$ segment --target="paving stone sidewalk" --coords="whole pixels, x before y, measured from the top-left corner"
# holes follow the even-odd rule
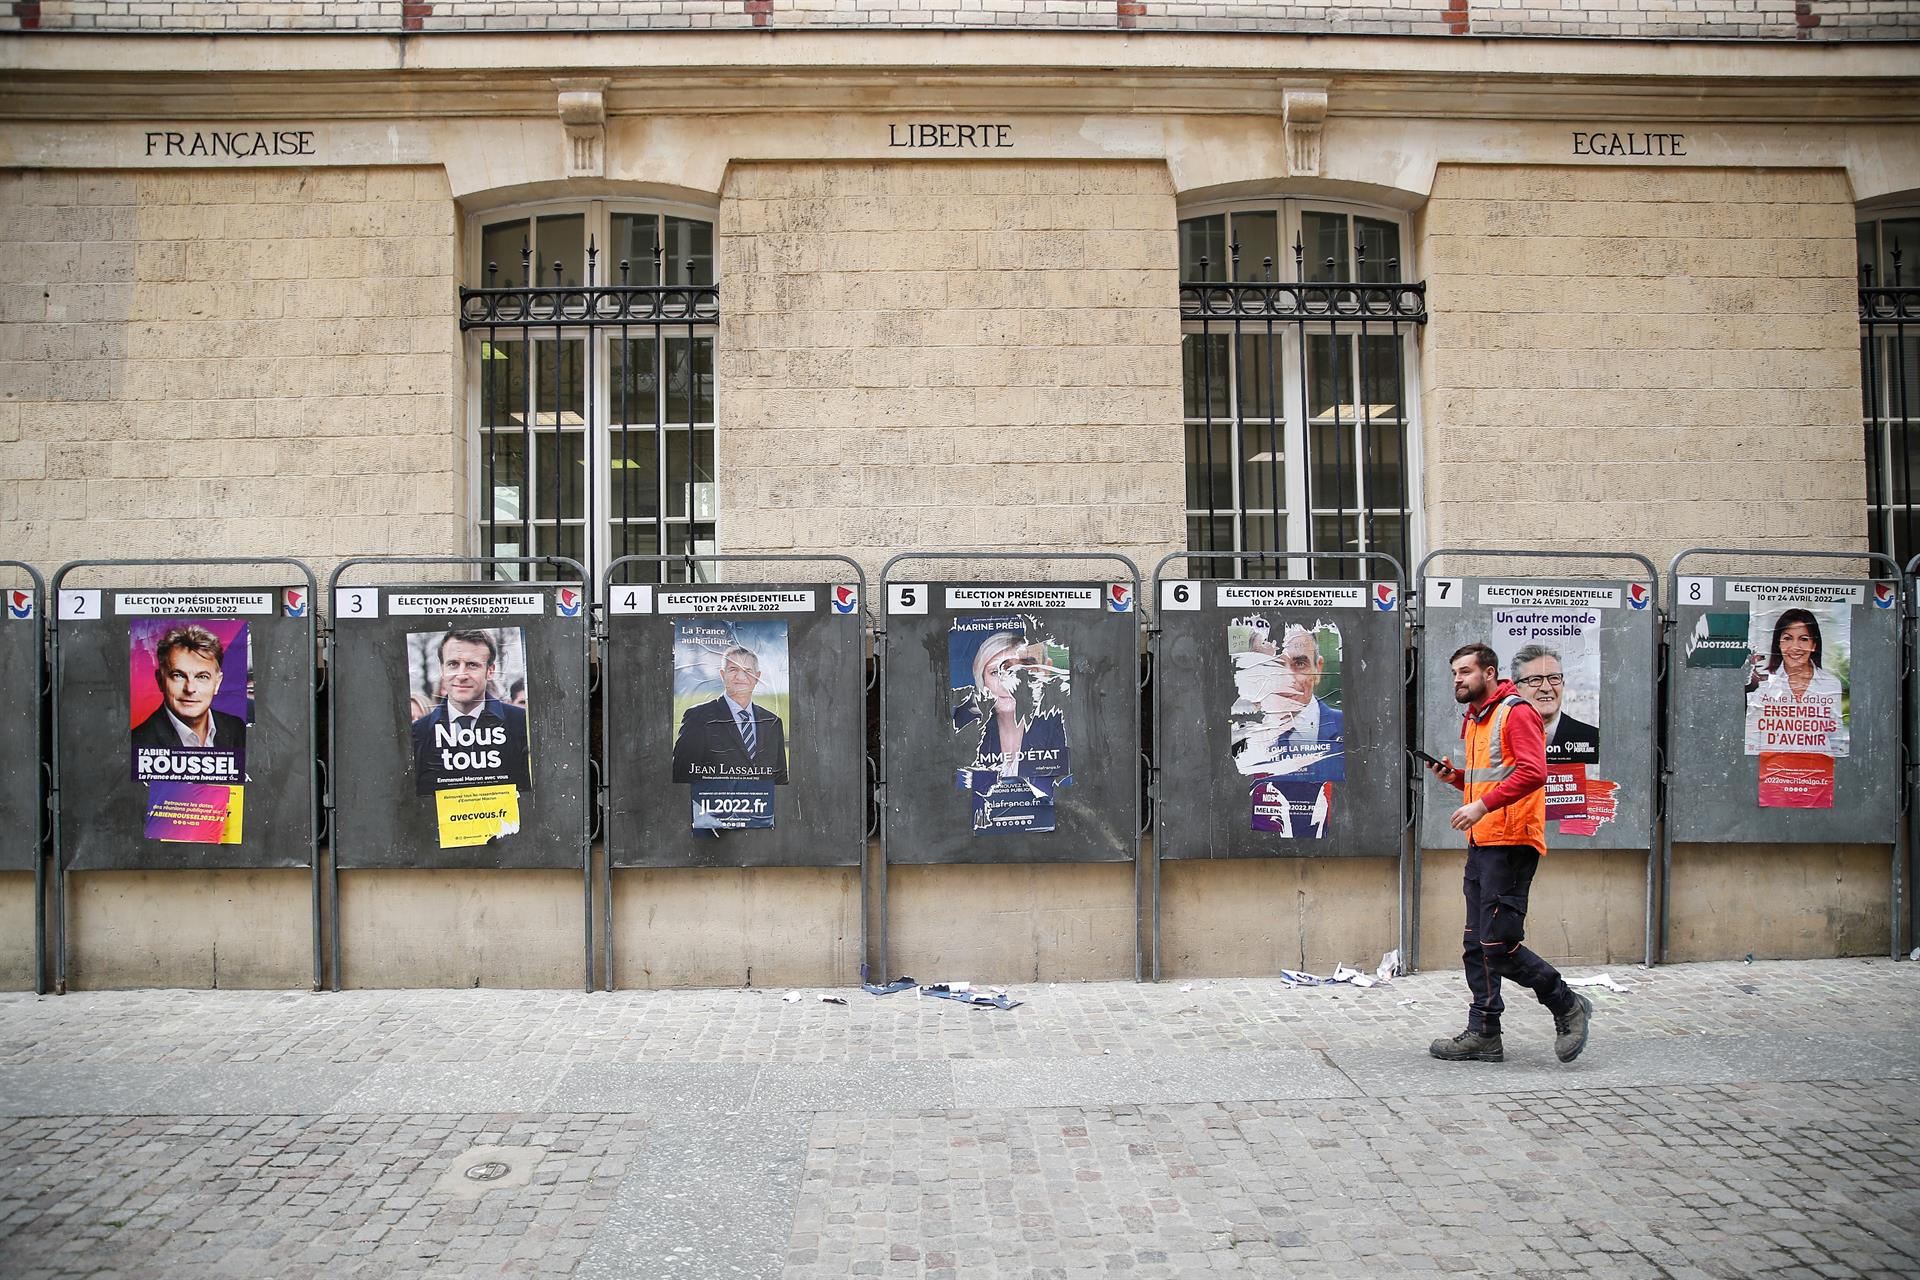
[[[1344,1276],[1920,1276],[1920,964],[1850,960],[1612,969],[1628,993],[1597,990],[1593,1047],[1571,1066],[1552,1059],[1550,1019],[1530,1003],[1509,1008],[1505,1064],[1438,1064],[1423,1046],[1460,1025],[1465,986],[1454,973],[1424,973],[1373,988],[1291,988],[1272,980],[1022,986],[1012,1012],[844,990],[845,1006],[773,992],[140,992],[0,997],[0,1277],[368,1276],[787,1277]]]

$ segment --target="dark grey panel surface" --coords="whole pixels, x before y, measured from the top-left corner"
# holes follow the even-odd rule
[[[135,619],[115,613],[116,596],[123,590],[167,590],[166,588],[102,588],[102,620],[56,620],[59,643],[60,858],[68,870],[248,868],[308,867],[317,805],[312,755],[314,634],[311,603],[304,618],[285,617],[283,588],[238,587],[211,592],[180,591],[181,595],[267,591],[274,601],[271,613],[246,616],[254,687],[253,720],[247,729],[242,843],[235,845],[162,842],[144,839],[148,785],[130,780],[129,627]]]
[[[609,612],[605,677],[609,850],[615,867],[851,866],[860,864],[866,841],[865,650],[863,616],[831,612],[829,584],[757,584],[752,587],[653,588],[655,601],[688,594],[709,595],[728,592],[813,591],[813,610],[807,613],[666,615]],[[671,781],[671,760],[676,728],[673,718],[673,637],[675,616],[708,621],[778,619],[788,623],[790,714],[785,725],[789,781],[775,788],[775,825],[768,829],[729,830],[713,835],[691,829],[691,784]]]
[[[1155,752],[1159,775],[1155,816],[1156,846],[1161,858],[1398,856],[1402,850],[1406,805],[1404,733],[1405,703],[1402,612],[1382,611],[1374,607],[1369,591],[1358,607],[1218,606],[1216,587],[1225,586],[1274,587],[1274,582],[1234,583],[1209,579],[1199,584],[1200,610],[1160,609],[1157,619]],[[1277,637],[1290,625],[1337,624],[1341,638],[1339,705],[1344,717],[1346,779],[1333,783],[1334,802],[1324,838],[1288,839],[1276,832],[1252,830],[1248,779],[1236,770],[1229,755],[1230,709],[1236,695],[1225,631],[1232,618],[1251,613],[1268,618]],[[1294,588],[1353,587],[1352,583],[1290,583]]]
[[[9,611],[0,611],[0,871],[33,871],[38,859],[36,836],[42,821],[44,772],[42,768],[41,713],[43,611],[36,602],[31,618],[15,619]]]
[[[503,868],[570,869],[582,866],[588,791],[585,746],[588,728],[586,609],[573,617],[556,616],[553,596],[561,587],[545,583],[450,583],[380,587],[380,616],[365,621],[335,617],[332,681],[333,730],[334,856],[340,868]],[[527,651],[529,756],[532,793],[520,796],[521,830],[486,845],[440,849],[434,796],[416,794],[407,694],[407,634],[469,627],[523,629]],[[393,616],[391,596],[437,592],[483,594],[539,592],[543,610],[536,615]]]
[[[1758,757],[1744,754],[1745,678],[1741,670],[1686,666],[1686,643],[1705,613],[1748,613],[1749,604],[1724,599],[1729,581],[1760,581],[1760,575],[1714,579],[1714,605],[1676,601],[1670,699],[1672,779],[1667,813],[1674,841],[1730,843],[1889,843],[1896,838],[1900,807],[1899,652],[1898,609],[1874,606],[1874,583],[1855,580],[1838,584],[1862,588],[1863,603],[1851,606],[1850,736],[1849,755],[1835,760],[1832,810],[1763,808],[1758,805]],[[1807,580],[1814,585],[1832,585],[1838,580]]]
[[[1418,745],[1435,756],[1460,762],[1461,707],[1453,699],[1448,657],[1462,645],[1490,638],[1497,611],[1513,607],[1479,603],[1481,585],[1509,583],[1545,588],[1612,588],[1622,592],[1620,606],[1596,608],[1601,617],[1600,747],[1598,765],[1588,768],[1589,775],[1618,783],[1616,816],[1593,836],[1565,835],[1554,821],[1548,823],[1548,848],[1648,850],[1654,798],[1650,775],[1658,741],[1653,709],[1657,616],[1649,594],[1644,609],[1627,606],[1632,583],[1621,580],[1507,577],[1465,577],[1463,602],[1457,607],[1433,607],[1430,595],[1424,607],[1420,665],[1421,730]],[[1459,803],[1456,793],[1421,771],[1424,797],[1420,836],[1424,848],[1464,848],[1466,836],[1449,828],[1448,818]]]
[[[948,609],[947,587],[1092,588],[1104,596],[1104,582],[930,583],[927,615],[888,615],[886,644],[881,654],[886,691],[883,736],[887,859],[891,862],[978,864],[1133,860],[1137,848],[1140,711],[1138,617],[1133,611],[1050,609]],[[956,616],[1025,613],[1045,623],[1071,650],[1073,692],[1066,732],[1074,784],[1057,791],[1055,831],[975,835],[970,795],[955,784],[955,771],[973,760],[978,733],[955,732],[951,715],[948,636]]]

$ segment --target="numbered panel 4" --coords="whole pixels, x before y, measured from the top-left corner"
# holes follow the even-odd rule
[[[744,587],[611,586],[607,589],[606,734],[608,758],[608,850],[613,866],[859,866],[866,841],[864,627],[858,589],[848,584],[809,583]]]

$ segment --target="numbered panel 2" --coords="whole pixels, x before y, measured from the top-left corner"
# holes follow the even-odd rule
[[[60,587],[58,598],[56,694],[62,866],[71,870],[293,867],[310,865],[316,820],[314,765],[314,626],[312,592],[304,586],[205,590]]]
[[[5,588],[6,608],[0,619],[0,871],[32,871],[40,858],[38,840],[44,814],[42,754],[43,608],[37,587]]]
[[[341,868],[481,867],[578,868],[582,862],[588,807],[587,611],[581,586],[487,583],[426,586],[336,587],[331,681],[335,860]]]
[[[1164,579],[1158,583],[1159,629],[1155,666],[1156,848],[1164,859],[1295,856],[1396,856],[1401,852],[1406,806],[1403,633],[1398,584],[1304,583]]]
[[[964,583],[886,582],[887,642],[883,650],[886,843],[889,861],[908,863],[1000,863],[1132,860],[1137,845],[1139,776],[1138,626],[1131,583]]]
[[[713,866],[859,866],[866,841],[865,630],[858,589],[848,584],[811,583],[736,587],[611,586],[608,590],[605,685],[609,857],[616,867]]]
[[[1548,847],[1647,850],[1655,796],[1656,730],[1653,711],[1657,614],[1651,583],[1567,578],[1427,578],[1423,584],[1419,748],[1434,757],[1462,763],[1460,737],[1464,708],[1455,698],[1450,655],[1466,644],[1487,643],[1498,657],[1500,676],[1513,682],[1546,724]],[[1447,823],[1458,802],[1453,791],[1423,775],[1425,797],[1420,835],[1424,848],[1459,847],[1465,839]]]
[[[1669,704],[1671,768],[1668,820],[1676,841],[1740,843],[1841,842],[1879,843],[1894,840],[1899,818],[1901,765],[1898,707],[1900,662],[1898,592],[1893,582],[1786,580],[1734,577],[1680,577],[1677,583]]]

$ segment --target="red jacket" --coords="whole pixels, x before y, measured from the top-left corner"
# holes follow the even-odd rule
[[[1545,854],[1545,741],[1543,724],[1536,710],[1520,695],[1511,681],[1502,679],[1485,701],[1469,708],[1463,717],[1462,735],[1466,761],[1457,781],[1468,802],[1480,800],[1490,812],[1469,831],[1470,844],[1479,845],[1528,845]]]

